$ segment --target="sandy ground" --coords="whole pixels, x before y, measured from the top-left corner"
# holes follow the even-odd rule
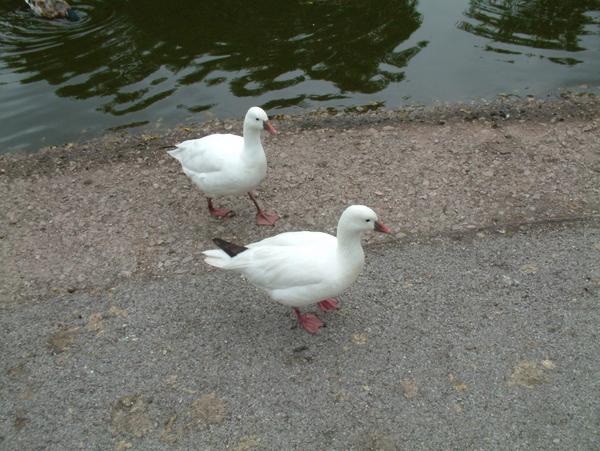
[[[174,447],[297,449],[499,448],[591,449],[600,427],[591,374],[597,374],[598,288],[600,284],[600,113],[595,97],[574,95],[555,100],[502,100],[497,102],[385,111],[326,112],[272,119],[280,134],[264,137],[270,172],[259,190],[260,202],[283,217],[273,228],[255,226],[253,205],[244,197],[218,199],[217,205],[233,208],[237,215],[222,221],[208,217],[204,199],[165,152],[172,143],[213,132],[240,132],[240,119],[180,127],[159,135],[112,135],[90,142],[47,149],[29,156],[0,156],[0,301],[3,348],[0,447],[159,449]],[[204,265],[198,255],[215,236],[242,243],[283,231],[303,229],[334,232],[339,213],[351,203],[369,204],[395,233],[395,237],[367,236],[369,269],[342,301],[346,307],[331,316],[330,326],[315,338],[288,327],[294,323],[286,308],[262,302],[263,295]],[[486,368],[480,379],[475,369]]]

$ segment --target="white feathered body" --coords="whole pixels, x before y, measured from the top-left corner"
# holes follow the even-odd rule
[[[209,197],[243,194],[256,188],[265,177],[267,170],[267,160],[258,136],[244,145],[244,138],[230,134],[214,134],[198,139],[185,141],[177,145],[175,150],[167,152],[180,162],[184,173],[192,180],[195,185]]]
[[[233,257],[229,257],[224,251],[218,249],[205,251],[206,262],[211,265],[243,274],[250,283],[268,293],[271,298],[284,305],[295,307],[302,307],[342,294],[356,279],[364,266],[364,255],[359,239],[356,246],[340,247],[337,238],[326,233],[302,231],[283,233],[246,246],[248,249]]]

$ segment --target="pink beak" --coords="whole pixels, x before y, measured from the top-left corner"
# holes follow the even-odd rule
[[[390,229],[382,223],[378,221],[375,221],[375,228],[374,226],[375,231],[381,232],[383,233],[392,234],[392,233],[391,229]]]
[[[277,133],[275,129],[271,124],[270,121],[265,121],[263,124],[263,128],[266,130],[271,134],[275,134]]]

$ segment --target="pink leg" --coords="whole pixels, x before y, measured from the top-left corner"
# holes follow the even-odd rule
[[[212,199],[207,197],[209,213],[211,214],[211,216],[219,218],[228,216],[232,213],[231,210],[224,208],[215,208],[212,203]]]
[[[301,314],[298,308],[294,308],[294,311],[297,317],[299,323],[301,327],[311,334],[315,334],[324,324],[316,315],[309,313]]]
[[[337,300],[332,298],[328,298],[321,301],[317,303],[321,311],[332,311],[337,309],[338,302]]]
[[[275,213],[268,214],[263,211],[258,204],[255,198],[251,192],[247,192],[250,198],[254,204],[257,210],[256,221],[258,225],[268,225],[273,226],[280,217]]]

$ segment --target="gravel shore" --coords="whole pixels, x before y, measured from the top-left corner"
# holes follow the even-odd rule
[[[158,278],[176,274],[193,274],[207,270],[197,255],[216,236],[243,243],[282,231],[302,229],[334,232],[339,213],[349,204],[361,203],[376,209],[382,220],[396,231],[396,239],[413,240],[427,236],[517,224],[597,216],[600,211],[600,117],[597,98],[591,96],[568,96],[555,100],[517,100],[509,98],[495,102],[407,109],[399,111],[328,112],[272,118],[280,134],[263,138],[269,164],[269,174],[259,189],[260,202],[283,217],[273,229],[255,226],[253,206],[246,197],[217,199],[216,204],[235,209],[236,217],[220,220],[208,217],[204,198],[181,171],[178,163],[165,152],[175,142],[216,132],[241,133],[241,119],[175,128],[161,135],[113,134],[91,142],[46,149],[32,155],[7,155],[0,157],[0,235],[2,266],[0,270],[0,306],[53,294],[105,289],[131,277]],[[374,243],[385,238],[377,235],[366,240]]]

